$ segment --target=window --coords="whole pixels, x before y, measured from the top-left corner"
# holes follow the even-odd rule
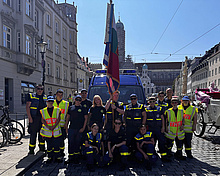
[[[211,65],[211,60],[210,62],[210,67]]]
[[[3,25],[3,46],[9,49],[11,49],[11,28],[7,27],[8,26]]]
[[[21,50],[21,39],[20,32],[18,32],[17,35],[17,45],[18,49],[17,47],[19,53]]]
[[[215,68],[215,75],[217,75],[217,68]]]
[[[20,13],[21,9],[21,0],[18,0],[18,10]]]
[[[58,65],[56,68],[56,77],[59,78],[60,78],[60,67]]]
[[[216,64],[217,62],[217,56],[216,58]]]
[[[209,78],[211,75],[211,71],[209,71]]]
[[[67,72],[68,71],[64,70],[64,80],[67,80]]]
[[[38,28],[38,12],[39,11],[35,10],[35,28]]]
[[[3,2],[7,4],[9,6],[11,6],[11,0],[3,0]]]
[[[220,66],[219,68],[219,72],[218,72],[220,75]]]
[[[31,37],[27,35],[26,36],[26,54],[31,55]]]
[[[59,28],[59,24],[58,21],[55,21],[55,29],[56,33],[59,33],[59,29],[58,31]]]
[[[71,72],[70,74],[71,82],[73,82],[73,73]]]
[[[212,76],[214,76],[214,70],[212,70]]]
[[[21,85],[21,101],[22,105],[25,105],[28,97],[29,93],[33,93],[35,88],[35,84],[33,83],[23,82],[22,80]]]
[[[214,81],[215,83],[216,86],[216,80]]]
[[[47,38],[47,49],[51,49],[51,42],[50,38]]]
[[[47,74],[50,75],[51,75],[51,65],[48,61],[47,66]]]
[[[66,50],[67,49],[63,48],[63,58],[67,59],[66,58]]]
[[[57,42],[55,45],[55,54],[59,54],[59,44]]]
[[[35,44],[34,47],[34,57],[37,58],[37,44]]]
[[[26,0],[26,16],[27,14],[30,18],[31,12],[31,0]]]
[[[212,61],[212,65],[214,65],[214,58]]]
[[[67,40],[66,39],[66,30],[67,29],[63,28],[63,39]]]
[[[72,44],[72,36],[70,32],[70,44]]]
[[[49,26],[51,26],[51,24],[50,20],[51,22],[50,18],[50,14],[48,12],[46,17],[47,17],[46,25],[47,24]]]

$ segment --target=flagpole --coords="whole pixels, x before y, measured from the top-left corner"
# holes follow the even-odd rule
[[[112,4],[112,0],[110,0],[110,4]]]

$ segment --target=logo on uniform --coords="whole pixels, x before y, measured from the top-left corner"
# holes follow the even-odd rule
[[[99,111],[102,113],[103,113],[103,110]]]
[[[83,106],[86,107],[87,107],[85,103]]]
[[[157,114],[157,117],[159,117],[159,114]]]
[[[81,112],[83,110],[79,109],[78,108],[78,112]]]
[[[137,112],[135,116],[139,116],[139,112],[138,114]]]

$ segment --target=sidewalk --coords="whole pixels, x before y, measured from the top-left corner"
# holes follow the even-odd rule
[[[24,136],[20,142],[16,144],[9,144],[1,148],[0,149],[0,175],[7,176],[22,175],[38,161],[44,156],[44,153],[43,152],[39,152],[35,155],[28,155],[29,147],[29,135],[26,131],[26,136]],[[38,150],[38,147],[37,146],[35,152],[39,151]],[[27,132],[27,127],[26,130]]]

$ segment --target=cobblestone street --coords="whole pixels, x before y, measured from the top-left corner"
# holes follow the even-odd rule
[[[124,171],[118,171],[116,165],[112,165],[108,167],[104,168],[97,168],[95,172],[88,172],[86,168],[86,164],[84,160],[81,165],[64,165],[64,163],[59,164],[55,163],[48,165],[44,163],[45,158],[36,163],[33,167],[26,172],[25,176],[34,175],[48,175],[52,176],[59,175],[92,175],[96,176],[101,175],[119,175],[123,176],[128,175],[156,175],[154,176],[163,175],[174,175],[172,176],[181,175],[220,175],[220,131],[217,131],[215,135],[206,133],[202,138],[193,137],[193,143],[192,148],[194,159],[188,159],[185,161],[179,161],[173,158],[173,161],[170,163],[162,163],[159,159],[153,167],[152,171],[148,171],[140,164],[133,162],[135,161],[130,161],[130,166]],[[176,150],[174,147],[174,151]]]

